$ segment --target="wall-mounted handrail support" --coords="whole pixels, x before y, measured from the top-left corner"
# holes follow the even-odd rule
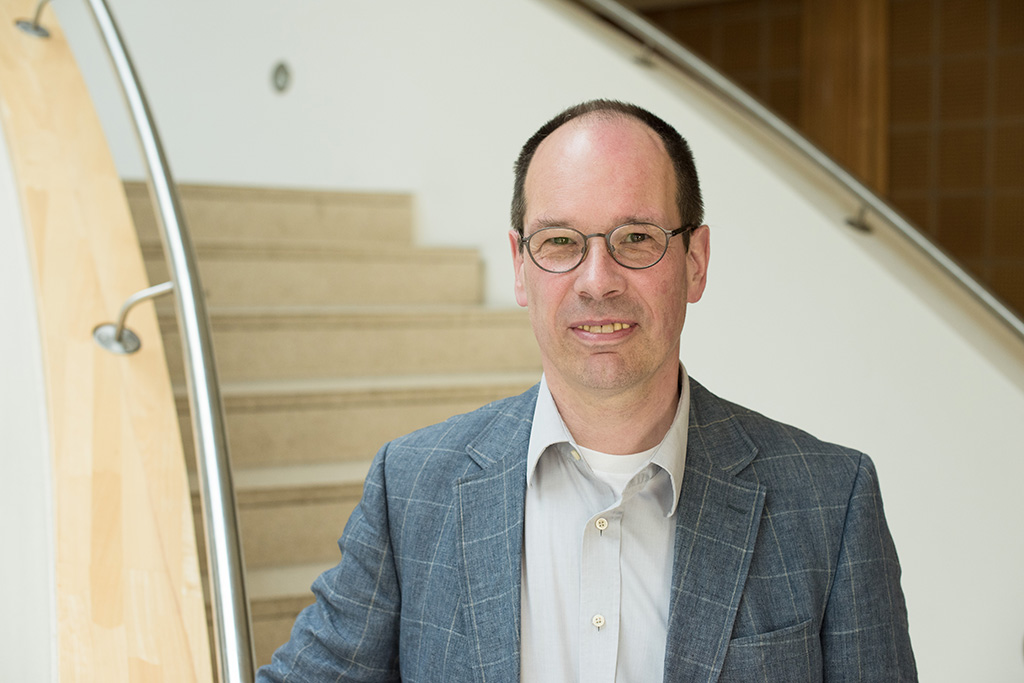
[[[869,207],[864,203],[860,208],[856,217],[848,217],[845,222],[849,226],[863,232],[871,232],[871,226],[866,222],[866,218]]]
[[[131,309],[137,304],[172,292],[174,288],[173,282],[168,281],[142,290],[130,296],[122,305],[116,323],[107,323],[97,326],[93,332],[94,338],[100,346],[109,351],[118,354],[133,354],[141,348],[141,342],[138,336],[131,330],[126,327],[127,316]]]
[[[34,17],[31,21],[25,19],[17,20],[14,24],[21,30],[34,36],[45,38],[50,36],[49,31],[39,23],[44,6],[51,0],[39,0]]]
[[[251,621],[226,433],[226,423],[213,355],[210,326],[194,250],[169,167],[145,97],[121,36],[105,0],[87,0],[107,47],[130,111],[146,163],[150,192],[175,294],[175,305],[182,345],[189,400],[191,409],[197,468],[206,539],[215,652],[220,683],[251,683],[255,677],[255,662]]]

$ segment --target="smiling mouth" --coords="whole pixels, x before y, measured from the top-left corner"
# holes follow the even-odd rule
[[[626,323],[615,323],[600,325],[581,325],[576,329],[580,329],[586,332],[597,334],[607,334],[630,328],[630,324]]]

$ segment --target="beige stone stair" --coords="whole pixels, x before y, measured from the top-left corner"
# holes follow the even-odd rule
[[[410,431],[529,388],[540,376],[539,358],[524,310],[491,310],[483,307],[480,257],[467,250],[414,247],[412,243],[412,200],[400,195],[184,186],[179,191],[200,261],[226,415],[258,659],[261,664],[283,643],[298,612],[313,600],[309,588],[315,577],[338,561],[337,539],[362,490],[362,481],[374,454],[385,442]],[[126,187],[152,282],[165,281],[166,271],[145,187],[129,182]],[[186,453],[191,462],[193,449],[173,307],[166,299],[157,307],[176,391]],[[194,492],[193,505],[199,521],[199,497]]]
[[[537,381],[539,373],[534,371],[437,375],[415,375],[237,382],[224,383],[222,387],[233,465],[237,468],[264,467],[289,463],[361,460],[372,457],[384,443],[412,430],[435,423],[502,397],[520,393]],[[184,388],[179,386],[178,407],[186,455],[192,457],[192,437]]]
[[[416,249],[396,245],[383,252],[379,246],[359,248],[326,244],[294,247],[278,242],[248,242],[243,245],[197,243],[196,251],[204,289],[209,306],[281,306],[424,304],[479,304],[482,300],[481,262],[474,251],[459,249]],[[169,276],[160,245],[142,245],[142,251],[151,283],[165,282]]]
[[[252,618],[254,623],[254,635],[257,658],[261,663],[267,662],[274,650],[287,640],[298,612],[310,603],[312,598],[309,588],[317,576],[337,563],[332,561],[324,563],[307,563],[252,569],[248,571],[247,587],[250,597]]]
[[[245,379],[290,379],[323,377],[326,366],[334,376],[521,371],[536,368],[536,346],[524,310],[488,310],[478,306],[353,306],[269,308],[211,307],[210,314],[218,360],[218,373],[223,382]],[[172,378],[183,379],[179,336],[173,311],[161,306],[160,320]]]
[[[361,496],[362,487],[370,462],[369,458],[360,461],[305,463],[245,469],[237,468],[233,471],[237,507],[247,569],[290,566],[294,564],[336,562],[339,556],[336,542],[349,515]],[[198,492],[193,482],[193,514],[200,514]]]
[[[217,187],[183,184],[178,189],[193,240],[198,244],[217,244],[234,245],[257,241],[285,240],[294,246],[329,243],[354,244],[378,243],[382,240],[399,245],[412,244],[413,204],[408,195],[380,193],[330,192],[243,187]],[[141,243],[145,246],[159,245],[160,240],[146,185],[140,182],[126,182],[126,194]]]

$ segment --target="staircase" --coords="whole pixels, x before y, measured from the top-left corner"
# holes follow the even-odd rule
[[[414,247],[412,237],[412,201],[400,195],[182,186],[180,193],[197,252],[213,330],[214,347],[225,406],[258,660],[263,665],[286,639],[297,613],[313,600],[309,587],[316,576],[339,561],[337,539],[359,498],[370,460],[384,441],[527,388],[540,378],[539,357],[527,316],[523,310],[495,310],[482,307],[482,271],[479,257],[470,250]],[[168,279],[147,190],[141,183],[125,184],[152,284]],[[176,387],[183,439],[192,472],[192,443],[179,337],[171,302],[161,301],[158,312],[171,375]],[[194,516],[200,521],[198,491],[193,485]]]

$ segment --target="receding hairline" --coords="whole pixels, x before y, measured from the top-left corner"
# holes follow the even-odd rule
[[[526,196],[526,187],[537,156],[541,149],[554,137],[561,131],[576,128],[592,127],[597,124],[617,121],[636,124],[655,145],[662,155],[673,176],[674,194],[679,194],[678,179],[678,173],[670,153],[661,135],[643,120],[629,112],[621,111],[614,109],[599,109],[581,114],[568,120],[549,132],[533,151],[530,157],[523,178],[523,196],[524,210],[528,200]],[[679,198],[674,196],[674,202],[678,205]]]
[[[592,125],[596,122],[633,119],[640,123],[661,142],[660,148],[667,154],[676,175],[676,202],[681,217],[686,224],[695,226],[703,223],[703,203],[693,153],[688,143],[670,123],[651,112],[636,105],[615,100],[600,99],[587,101],[568,108],[556,115],[539,128],[522,147],[514,165],[513,193],[510,216],[512,229],[522,237],[526,211],[525,180],[537,151],[544,141],[567,124],[579,120],[582,125]]]
[[[599,123],[619,121],[636,124],[653,140],[664,154],[671,164],[672,160],[662,136],[646,122],[632,113],[613,109],[599,109],[581,114],[568,120],[549,132],[547,136],[539,143],[531,156],[527,165],[526,173],[528,174],[537,152],[540,148],[561,130],[576,127],[588,127]]]

